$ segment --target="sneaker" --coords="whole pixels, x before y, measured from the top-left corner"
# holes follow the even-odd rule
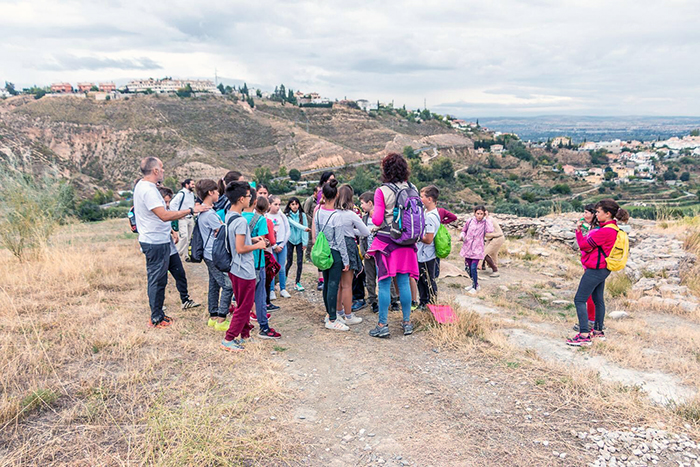
[[[365,300],[364,299],[360,299],[360,300],[355,301],[352,306],[352,311],[354,312],[364,308],[367,304]]]
[[[387,325],[383,326],[381,326],[377,325],[376,327],[369,331],[369,335],[372,337],[379,337],[377,338],[389,337],[390,334],[389,329]]]
[[[590,336],[584,337],[579,333],[574,338],[570,338],[566,340],[567,345],[574,346],[591,346],[592,342]]]
[[[344,323],[347,325],[351,325],[358,324],[362,322],[362,318],[357,316],[353,314],[349,315],[344,316]]]
[[[209,318],[207,325],[210,327],[216,327],[214,326],[218,323],[217,322],[214,318]]]
[[[373,313],[378,313],[378,305],[379,304],[375,303],[373,305],[372,303],[371,309]]]
[[[173,320],[173,319],[167,316],[164,316],[164,317],[161,321],[157,323],[153,323],[152,321],[149,321],[148,326],[154,328],[164,328],[168,327],[172,324]]]
[[[258,335],[259,338],[264,339],[277,339],[281,338],[281,334],[277,332],[272,328],[270,328],[266,331],[262,330],[261,329]]]
[[[230,321],[225,320],[225,321],[218,323],[215,324],[214,329],[217,331],[226,331],[229,329],[230,325]]]
[[[195,308],[201,306],[201,304],[194,301],[190,299],[188,299],[188,300],[182,303],[182,307],[183,311],[184,309]]]
[[[305,291],[305,289],[300,282],[295,285],[295,289],[297,292],[301,292]]]
[[[275,291],[274,290],[270,292],[270,300],[276,300],[277,298]]]
[[[244,350],[244,348],[240,343],[235,340],[228,342],[222,339],[221,344],[221,348],[224,350],[232,352],[239,352]]]
[[[323,286],[324,284],[323,280],[319,279],[318,282],[317,286],[317,290],[321,291],[322,289],[323,291]]]
[[[250,320],[252,321],[256,321],[257,323],[257,317],[256,313],[251,311],[250,316]]]
[[[498,272],[492,272],[489,276],[489,277],[496,278],[500,277],[500,273]]]
[[[411,304],[411,311],[415,311],[418,307],[419,306],[419,302],[412,301]]]
[[[325,324],[325,328],[333,330],[342,331],[348,331],[349,329],[350,328],[339,319],[334,320],[336,321],[332,321],[328,320]]]
[[[286,289],[282,289],[280,292],[280,296],[284,298],[291,298],[291,294],[289,294],[289,293]]]
[[[401,310],[401,306],[399,302],[392,302],[391,305],[390,310],[393,311],[399,311]]]
[[[594,338],[601,341],[606,341],[606,337],[603,331],[600,331],[592,330],[590,336],[592,338]]]
[[[472,287],[465,287],[468,293],[473,295],[477,293],[480,289],[481,291],[481,287],[477,285],[477,287],[476,288]]]
[[[404,335],[409,335],[413,333],[414,329],[413,325],[409,322],[403,322],[402,325]]]
[[[266,305],[267,310],[270,311],[278,310],[281,308],[278,306],[270,303]]]

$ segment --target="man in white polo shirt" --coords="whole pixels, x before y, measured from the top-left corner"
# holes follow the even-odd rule
[[[195,182],[189,178],[184,180],[181,184],[182,188],[172,199],[170,205],[171,209],[176,210],[185,210],[195,206],[195,196],[193,192],[195,187]],[[178,221],[178,234],[179,240],[176,246],[179,255],[186,261],[189,259],[187,255],[190,240],[194,226],[194,216],[188,215]]]
[[[170,242],[171,222],[183,218],[188,215],[209,210],[211,206],[205,205],[199,205],[185,209],[174,211],[167,211],[165,202],[157,189],[157,184],[163,181],[164,175],[163,165],[159,158],[153,157],[146,157],[141,162],[140,169],[144,177],[136,184],[133,195],[136,224],[139,234],[139,241],[142,251],[146,257],[149,303],[151,311],[151,319],[149,325],[153,327],[168,327],[173,320],[164,314],[163,306],[170,256]]]

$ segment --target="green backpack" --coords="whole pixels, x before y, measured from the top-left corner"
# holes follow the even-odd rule
[[[441,223],[434,237],[434,242],[436,254],[437,257],[443,259],[449,256],[452,246],[451,237],[446,227]]]
[[[325,234],[323,231],[332,217],[336,212],[332,212],[329,217],[323,228],[319,229],[318,214],[316,219],[317,237],[311,252],[311,258],[314,265],[321,271],[329,269],[333,264],[334,262],[329,244]]]

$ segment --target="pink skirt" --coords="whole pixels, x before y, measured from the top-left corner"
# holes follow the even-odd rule
[[[378,235],[374,239],[366,255],[375,257],[377,272],[377,280],[381,280],[389,277],[394,277],[398,274],[408,274],[413,278],[417,280],[419,277],[419,273],[416,248],[415,245],[409,246],[400,246],[389,241],[385,241]]]

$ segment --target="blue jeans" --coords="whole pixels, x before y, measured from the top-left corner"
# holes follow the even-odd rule
[[[474,290],[478,287],[478,266],[479,260],[477,259],[465,258],[465,269],[469,274],[469,275],[472,280]]]
[[[280,270],[278,274],[280,286],[280,290],[286,290],[286,273],[285,268],[287,257],[287,246],[285,243],[285,247],[278,253],[273,250],[272,254],[280,265]],[[275,278],[273,278],[270,286],[270,290],[273,291],[275,286]]]
[[[410,321],[411,305],[412,299],[409,278],[409,274],[397,274],[396,279],[403,316],[403,321]],[[388,311],[391,301],[391,290],[392,278],[388,277],[379,281],[378,305],[379,309],[379,323],[385,325],[388,323]]]
[[[211,260],[203,259],[208,269],[209,276],[208,299],[208,308],[210,317],[214,318],[218,317],[223,318],[227,317],[232,300],[233,292],[232,282],[227,274],[216,268]]]
[[[255,271],[258,276],[258,282],[255,288],[254,302],[255,302],[257,320],[261,331],[269,331],[269,326],[267,316],[267,306],[266,301],[267,295],[265,287],[266,279],[266,272],[264,267]]]
[[[587,303],[588,297],[591,297],[595,305],[595,320],[594,329],[601,332],[603,328],[605,314],[604,291],[605,281],[610,274],[610,270],[604,268],[602,269],[586,269],[582,277],[577,291],[574,300],[579,321],[579,333],[587,333],[590,331],[588,323]]]

